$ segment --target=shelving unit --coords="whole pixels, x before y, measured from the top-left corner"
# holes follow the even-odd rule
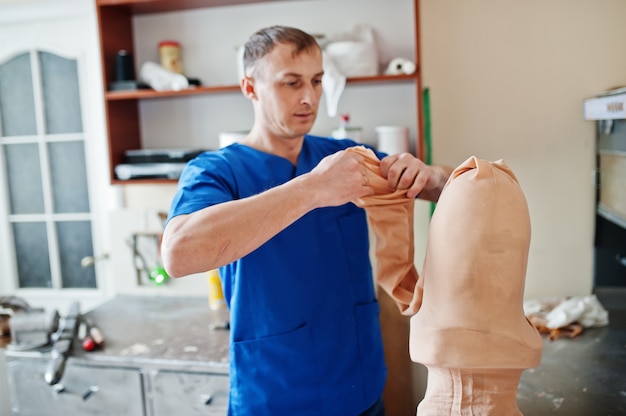
[[[172,183],[176,181],[167,179],[143,179],[121,180],[117,179],[114,172],[115,166],[123,162],[124,151],[142,148],[139,105],[141,100],[164,99],[171,97],[181,97],[211,94],[230,94],[239,92],[239,85],[196,86],[182,91],[159,92],[149,89],[117,91],[104,91],[109,158],[109,170],[112,184],[152,183]],[[103,84],[105,88],[114,80],[115,72],[114,64],[116,55],[119,50],[125,50],[134,55],[134,39],[133,16],[221,6],[251,4],[268,2],[257,0],[96,0],[103,71]],[[411,75],[378,76],[351,78],[347,80],[347,84],[366,84],[408,82],[415,84],[417,100],[421,100],[421,77],[419,65],[419,32],[417,28],[419,20],[419,0],[414,0],[414,6],[416,27],[415,36],[417,71]],[[416,116],[418,121],[419,139],[416,148],[419,155],[423,155],[423,122],[420,102],[417,104],[418,112]]]

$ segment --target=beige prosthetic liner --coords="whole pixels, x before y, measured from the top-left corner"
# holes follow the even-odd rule
[[[377,276],[379,285],[393,297],[403,314],[411,315],[410,354],[413,361],[424,364],[428,369],[427,391],[416,412],[421,416],[470,415],[521,415],[515,397],[523,369],[539,366],[543,341],[538,332],[527,320],[523,311],[523,296],[530,235],[530,222],[526,200],[513,173],[502,161],[490,162],[471,157],[454,171],[444,188],[431,221],[422,277],[418,277],[413,264],[413,202],[407,202],[405,192],[390,192],[380,174],[376,155],[364,148],[353,148],[367,157],[368,177],[376,195],[359,199],[354,203],[365,208],[376,238]]]
[[[414,200],[406,197],[407,190],[393,191],[388,188],[387,181],[380,175],[380,162],[375,153],[369,149],[362,146],[357,146],[346,150],[362,154],[365,158],[366,175],[369,181],[369,186],[375,191],[374,195],[358,199],[353,203],[365,209],[371,227],[376,237],[376,246],[375,253],[377,260],[376,280],[378,285],[390,295],[404,315],[413,315],[419,308],[421,300],[421,288],[417,285],[419,277],[414,264],[414,229],[413,225],[414,211]]]
[[[441,195],[431,221],[423,270],[423,299],[420,310],[411,318],[410,353],[412,360],[428,367],[428,379],[425,397],[418,407],[418,415],[521,415],[515,397],[523,369],[539,366],[541,360],[542,340],[538,332],[526,318],[523,309],[523,297],[530,236],[530,220],[526,200],[514,174],[502,161],[490,162],[472,156],[453,172]]]

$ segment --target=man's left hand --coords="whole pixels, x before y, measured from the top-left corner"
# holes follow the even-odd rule
[[[433,201],[437,200],[452,170],[450,167],[435,165],[428,165],[408,152],[385,156],[380,162],[381,175],[387,179],[390,189],[397,190],[407,190],[407,198],[414,198],[418,197]]]

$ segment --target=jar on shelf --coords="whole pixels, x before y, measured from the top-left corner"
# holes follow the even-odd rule
[[[166,40],[159,42],[158,47],[160,62],[162,67],[168,70],[176,73],[183,74],[182,56],[181,51],[181,46],[179,42],[171,40]]]

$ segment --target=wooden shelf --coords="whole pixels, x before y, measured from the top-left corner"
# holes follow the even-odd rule
[[[413,74],[407,75],[403,74],[399,75],[382,75],[363,77],[356,77],[347,79],[347,83],[371,83],[382,82],[405,81],[413,81],[417,79],[417,75],[418,71]]]
[[[107,91],[105,94],[105,98],[109,101],[116,100],[127,100],[142,99],[159,98],[183,96],[197,95],[238,91],[241,89],[236,85],[231,85],[229,86],[206,86],[194,87],[178,91],[161,91],[161,92],[151,89]]]
[[[125,180],[121,180],[114,177],[110,182],[113,185],[175,185],[178,181],[177,179],[155,178],[140,178]]]
[[[164,91],[160,92],[152,89],[126,90],[106,91],[105,96],[106,100],[110,101],[115,100],[128,100],[143,99],[160,98],[195,95],[211,94],[240,91],[239,85],[224,85],[222,86],[204,86],[194,87],[178,91]],[[362,83],[392,82],[397,81],[412,81],[416,79],[416,74],[409,75],[380,75],[376,76],[348,78],[346,82],[355,84]]]
[[[161,92],[150,89],[104,91],[104,99],[108,143],[110,184],[174,184],[177,180],[161,179],[142,179],[120,180],[116,178],[115,167],[124,161],[125,151],[142,148],[140,102],[148,100],[216,94],[230,94],[239,93],[240,89],[239,85],[213,85],[193,87],[180,91],[169,91]],[[98,19],[102,67],[103,85],[108,86],[114,79],[116,54],[122,49],[134,55],[134,21],[133,16],[203,8],[285,1],[284,0],[100,0],[95,0]],[[412,75],[382,75],[367,77],[347,78],[347,84],[384,84],[400,82],[414,83],[419,101],[421,93],[420,65]],[[418,104],[418,125],[421,133],[423,124],[421,106]],[[416,29],[416,60],[419,64],[419,33]],[[419,0],[414,0],[415,23],[419,22],[418,8]],[[421,139],[418,144],[419,154],[423,154]],[[302,2],[311,0],[297,0]]]
[[[267,2],[262,0],[96,0],[97,8],[108,7],[125,8],[133,15],[158,13],[213,7],[259,3]],[[283,0],[271,0],[274,1],[285,1]]]

